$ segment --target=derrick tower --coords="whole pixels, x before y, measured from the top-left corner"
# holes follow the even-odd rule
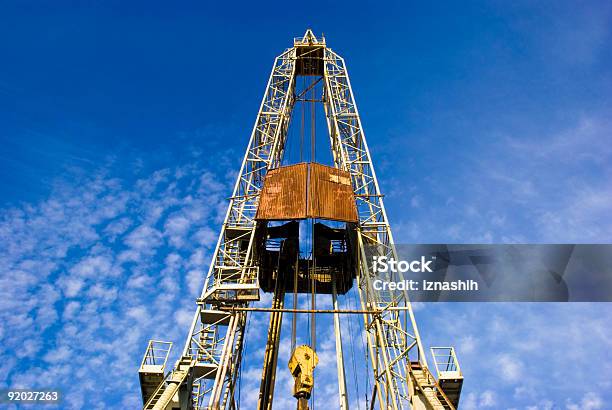
[[[144,409],[272,409],[274,386],[283,313],[292,313],[292,356],[286,358],[295,381],[294,393],[298,409],[308,408],[308,398],[316,382],[317,346],[295,346],[296,313],[312,314],[312,324],[317,313],[333,313],[338,378],[339,408],[348,409],[340,320],[342,314],[362,314],[369,368],[372,385],[367,402],[369,409],[456,409],[463,379],[453,348],[432,348],[437,379],[429,368],[408,296],[405,292],[385,294],[374,289],[368,258],[374,255],[397,259],[391,231],[358,112],[344,60],[309,30],[276,58],[229,204],[226,215],[186,341],[179,358],[171,370],[165,373],[171,343],[150,341],[139,371]],[[300,101],[323,105],[331,151],[331,167],[314,162],[314,146],[311,161],[288,165],[285,160],[289,126],[295,106]],[[271,312],[258,403],[237,403],[236,394],[244,345],[247,316],[262,311]],[[347,310],[339,307],[337,295],[346,293],[351,289],[359,295],[360,309]],[[332,295],[333,309],[325,311],[316,308],[316,294]],[[274,293],[270,308],[254,308],[251,303],[259,300],[261,291]],[[312,295],[311,309],[296,309],[297,293]],[[301,221],[311,221],[309,239],[300,235]],[[285,294],[294,294],[294,309],[285,308]],[[308,257],[299,250],[301,245],[311,247]],[[298,81],[300,77],[304,86],[299,90]]]

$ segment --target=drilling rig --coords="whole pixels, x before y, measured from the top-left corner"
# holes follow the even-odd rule
[[[283,313],[293,313],[291,358],[284,358],[295,381],[294,393],[297,409],[307,409],[309,396],[316,387],[315,367],[318,361],[315,344],[314,318],[319,313],[333,313],[338,381],[338,409],[349,409],[344,364],[340,316],[344,314],[362,315],[368,361],[369,377],[373,382],[366,403],[368,409],[457,409],[463,378],[453,347],[431,348],[436,376],[430,369],[407,293],[399,292],[389,295],[374,289],[368,258],[372,254],[397,259],[391,230],[343,58],[327,46],[324,36],[317,38],[309,28],[302,37],[295,38],[293,45],[276,58],[228,207],[218,240],[183,350],[174,366],[165,372],[171,346],[170,342],[150,341],[139,370],[144,409],[207,409],[272,408]],[[239,403],[236,393],[246,336],[247,317],[260,311],[269,312],[270,316],[258,403]],[[311,161],[303,162],[304,131],[301,136],[300,161],[289,165],[286,156],[290,126],[297,104],[322,104],[330,145],[330,165],[317,164],[314,134],[316,127],[311,127]],[[308,313],[312,318],[311,345],[295,346],[296,313]],[[358,293],[360,308],[349,311],[339,307],[338,296],[351,291]],[[331,295],[334,308],[324,312],[316,307],[316,296]],[[254,308],[253,303],[260,300],[261,292],[273,293],[270,308]],[[296,309],[297,294],[311,295],[311,309]],[[285,308],[285,297],[293,293],[294,308]],[[301,247],[311,247],[306,257]],[[302,231],[307,225],[308,236]]]

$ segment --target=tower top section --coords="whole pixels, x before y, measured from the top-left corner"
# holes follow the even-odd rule
[[[323,35],[318,39],[310,28],[308,28],[305,33],[302,37],[294,37],[294,47],[305,46],[325,46],[325,39]]]
[[[325,39],[322,35],[319,39],[315,36],[311,29],[307,29],[304,35],[301,37],[294,38],[294,45],[293,49],[295,53],[294,55],[296,59],[296,74],[302,76],[323,76],[323,67],[324,55],[327,49],[325,43]]]

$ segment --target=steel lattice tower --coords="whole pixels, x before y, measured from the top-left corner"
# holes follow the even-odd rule
[[[324,106],[334,166],[349,174],[358,218],[356,226],[357,255],[356,284],[363,312],[364,326],[374,385],[370,396],[372,408],[387,409],[454,409],[458,402],[462,379],[453,348],[435,348],[434,361],[443,351],[447,360],[441,370],[436,360],[437,381],[429,369],[413,312],[406,293],[390,297],[374,290],[366,261],[366,246],[375,249],[378,255],[397,259],[390,227],[343,58],[326,46],[325,39],[315,37],[311,30],[307,30],[304,36],[294,39],[294,45],[276,58],[232,195],[211,263],[182,354],[170,373],[163,375],[170,345],[164,342],[150,342],[139,372],[145,409],[237,409],[234,395],[241,362],[249,303],[259,299],[258,263],[255,257],[257,220],[256,215],[265,178],[269,170],[281,167],[291,115],[296,99],[296,78],[310,68],[322,77]],[[348,409],[338,319],[334,314],[341,408]],[[334,308],[337,308],[334,288]]]

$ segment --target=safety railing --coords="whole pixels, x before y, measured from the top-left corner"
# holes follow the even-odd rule
[[[294,46],[307,45],[325,45],[325,39],[324,37],[316,38],[311,39],[303,37],[295,37],[294,40]]]
[[[431,347],[431,351],[438,378],[455,378],[461,376],[461,372],[454,348],[452,347]]]
[[[163,372],[169,356],[172,346],[172,342],[166,342],[162,341],[150,340],[146,351],[143,358],[141,365],[141,369],[143,369],[147,366],[155,366]]]

